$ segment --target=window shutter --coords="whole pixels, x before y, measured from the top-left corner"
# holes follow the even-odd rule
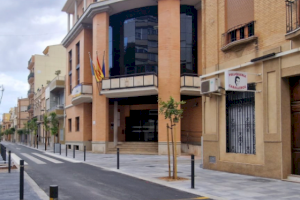
[[[226,11],[227,15],[227,30],[234,28],[236,26],[251,22],[252,21],[254,21],[254,0],[228,0],[226,1],[227,5]]]

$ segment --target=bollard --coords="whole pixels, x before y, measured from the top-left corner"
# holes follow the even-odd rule
[[[84,161],[86,161],[86,146],[84,146]]]
[[[58,186],[56,185],[50,185],[50,189],[49,193],[51,194],[49,194],[50,200],[58,200]]]
[[[194,189],[194,177],[195,179],[194,174],[194,155],[191,155],[191,188]]]
[[[117,148],[117,169],[119,169],[119,148]]]
[[[75,145],[73,145],[73,158],[75,158]]]
[[[60,156],[61,154],[61,143],[60,145]]]
[[[8,173],[12,172],[11,171],[11,151],[8,151]]]
[[[38,148],[38,138],[39,140],[38,136],[38,134],[36,138],[37,142],[37,150]]]
[[[20,160],[20,200],[23,200],[24,198],[24,160]]]
[[[68,145],[66,143],[66,157],[67,157]]]
[[[53,143],[53,151],[55,155],[55,143]]]

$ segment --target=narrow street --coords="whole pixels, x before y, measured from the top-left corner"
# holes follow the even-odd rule
[[[145,181],[114,172],[106,170],[83,163],[70,162],[65,160],[50,156],[39,151],[16,144],[8,144],[6,147],[27,163],[25,170],[32,179],[49,195],[49,185],[59,185],[59,199],[65,200],[86,199],[129,200],[171,199],[194,199],[200,196],[198,196]]]

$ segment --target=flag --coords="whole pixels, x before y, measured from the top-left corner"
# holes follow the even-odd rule
[[[105,77],[105,61],[104,60],[105,52],[104,50],[103,61],[103,66],[102,64],[103,71],[102,69],[104,77]]]
[[[101,67],[100,62],[99,64],[98,53],[97,55],[97,66],[98,66],[96,70],[99,71],[99,72],[101,76],[101,78],[105,78],[104,77]]]
[[[102,78],[101,79],[101,74],[97,70],[94,65],[92,60],[90,54],[89,55],[91,68],[92,76],[95,76],[97,82],[100,82]]]

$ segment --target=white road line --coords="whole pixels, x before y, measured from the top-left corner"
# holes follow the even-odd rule
[[[15,153],[11,153],[11,157],[13,162],[17,165],[21,164],[20,163],[20,159],[21,160]],[[26,162],[24,162],[24,165],[28,165],[28,163]]]
[[[46,156],[41,155],[37,153],[31,153],[33,154],[40,157],[49,161],[57,164],[62,163],[64,163],[55,159],[50,158]]]
[[[28,153],[21,153],[21,154],[31,160],[37,164],[46,164],[46,163],[32,156],[27,154]]]

